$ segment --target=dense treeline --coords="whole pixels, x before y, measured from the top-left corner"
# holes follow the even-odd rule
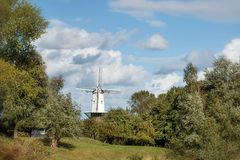
[[[197,70],[190,62],[184,70],[184,81],[187,84],[183,87],[173,87],[167,93],[161,94],[157,97],[147,91],[140,91],[133,94],[130,99],[129,104],[130,108],[126,110],[122,109],[112,109],[101,119],[97,119],[85,120],[83,132],[87,136],[101,140],[105,142],[117,144],[152,145],[167,147],[173,149],[176,153],[190,157],[194,159],[205,159],[220,160],[230,159],[240,150],[240,71],[240,64],[231,62],[223,57],[221,57],[214,62],[213,67],[205,71],[205,80],[198,81]]]
[[[41,56],[37,51],[33,43],[36,40],[44,33],[48,23],[41,15],[39,9],[28,2],[24,0],[1,0],[0,11],[0,95],[0,131],[5,134],[17,138],[20,130],[31,135],[31,131],[35,130],[44,129],[51,140],[51,146],[56,148],[62,136],[73,136],[79,134],[80,112],[76,104],[72,102],[70,93],[66,95],[60,92],[61,89],[64,85],[63,80],[61,76],[54,77],[49,79],[45,71],[45,66]]]

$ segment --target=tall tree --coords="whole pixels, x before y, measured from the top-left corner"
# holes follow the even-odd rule
[[[34,47],[33,42],[39,38],[43,34],[46,27],[47,23],[44,18],[40,14],[40,12],[38,8],[32,5],[28,2],[24,0],[3,0],[4,5],[0,8],[4,14],[0,18],[1,26],[0,30],[0,34],[1,38],[0,43],[1,58],[3,58],[7,61],[14,64],[19,68],[27,69],[33,66],[42,64],[41,58],[37,54]]]
[[[130,106],[132,114],[133,113],[141,114],[150,113],[151,109],[152,108],[153,108],[156,102],[156,98],[154,94],[153,94],[148,91],[143,91],[145,90],[134,93],[131,97],[129,102],[128,102]]]
[[[198,149],[200,147],[202,139],[201,134],[201,125],[204,121],[204,114],[201,109],[202,105],[200,97],[198,94],[182,93],[176,100],[172,105],[173,105],[173,109],[171,112],[173,124],[172,126],[173,128],[173,133],[174,133],[171,139],[171,144],[173,148],[174,149],[179,152],[182,153]]]
[[[0,8],[0,16],[0,58],[1,58],[10,63],[15,65],[19,69],[27,71],[36,81],[38,85],[41,89],[38,96],[39,98],[34,101],[36,107],[40,107],[44,106],[45,100],[47,96],[46,88],[48,84],[48,78],[45,72],[45,68],[44,63],[41,56],[37,53],[36,48],[33,43],[36,40],[43,34],[48,23],[41,15],[39,9],[31,4],[26,0],[2,0]]]
[[[230,156],[240,148],[240,135],[239,137],[240,127],[239,123],[240,121],[240,74],[239,70],[240,70],[240,63],[233,63],[223,57],[221,57],[215,61],[212,70],[206,71],[206,79],[204,83],[205,91],[207,93],[206,100],[206,114],[210,117],[214,118],[218,126],[218,132],[222,139],[222,146],[221,150],[225,155]]]
[[[61,76],[58,77],[55,77],[51,80],[48,91],[49,96],[47,100],[47,103],[45,107],[41,108],[36,112],[34,113],[36,125],[40,128],[44,128],[45,129],[48,136],[50,137],[51,141],[51,147],[57,147],[62,137],[67,136],[71,136],[79,135],[80,131],[80,111],[78,105],[72,101],[70,93],[66,95],[60,92],[60,91],[63,86],[63,80]]]
[[[184,82],[186,82],[187,86],[186,85],[187,90],[191,92],[196,91],[197,91],[197,81],[198,77],[197,74],[197,68],[191,63],[189,63],[184,70]]]
[[[60,141],[62,137],[67,136],[72,137],[80,134],[80,112],[77,108],[78,106],[72,102],[70,95],[66,95],[60,94],[58,95],[54,92],[50,90],[49,92],[48,102],[45,107],[40,109],[37,113],[36,117],[38,117],[38,121],[37,122],[38,126],[45,129],[48,136],[51,140],[51,147],[58,147]]]
[[[17,137],[17,133],[18,129],[30,123],[30,119],[31,114],[34,109],[34,101],[37,97],[38,93],[40,89],[37,85],[36,81],[25,71],[21,71],[16,68],[8,63],[2,60],[0,60],[0,85],[1,99],[0,103],[1,109],[1,120],[7,125],[9,129],[14,129],[14,137]]]

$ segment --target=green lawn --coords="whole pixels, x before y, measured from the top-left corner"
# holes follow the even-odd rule
[[[170,150],[163,148],[156,147],[136,146],[129,146],[115,145],[105,144],[98,141],[86,138],[72,139],[71,139],[66,138],[61,141],[62,142],[59,148],[54,150],[47,146],[47,150],[51,152],[49,155],[48,159],[51,160],[129,160],[139,160],[135,158],[138,156],[140,157],[142,156],[144,160],[170,160],[169,156]]]

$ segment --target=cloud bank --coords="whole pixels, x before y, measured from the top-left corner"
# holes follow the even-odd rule
[[[157,1],[153,0],[110,0],[109,4],[113,11],[123,13],[141,19],[156,20],[157,14],[161,13],[169,15],[177,15],[175,16],[187,15],[198,18],[217,21],[226,22],[240,22],[240,17],[237,15],[240,15],[240,0],[161,0]]]

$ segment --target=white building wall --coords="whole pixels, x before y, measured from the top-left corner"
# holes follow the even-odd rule
[[[104,112],[104,97],[103,93],[99,93],[98,102],[98,111],[97,108],[97,93],[93,94],[92,95],[92,112]]]

